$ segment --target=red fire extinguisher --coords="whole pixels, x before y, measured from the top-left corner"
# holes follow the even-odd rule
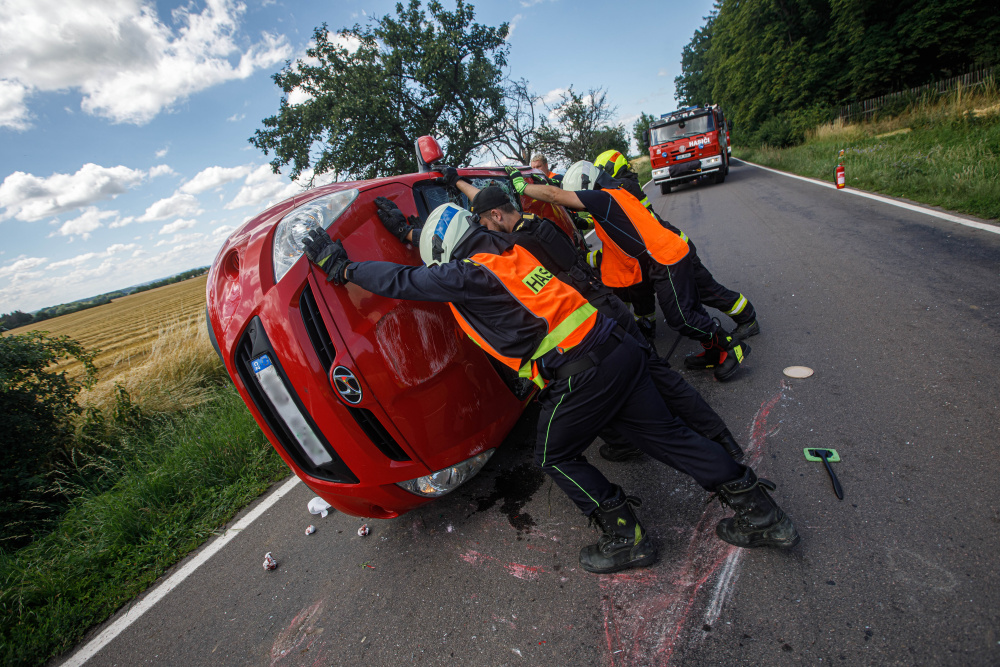
[[[846,184],[846,174],[843,160],[844,156],[844,149],[841,149],[838,156],[839,163],[835,171],[835,177],[836,187],[840,189],[844,188]]]

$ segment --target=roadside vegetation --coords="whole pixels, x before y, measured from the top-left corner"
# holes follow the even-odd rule
[[[736,145],[734,156],[759,164],[822,180],[833,181],[839,150],[845,149],[844,161],[848,186],[904,198],[989,219],[1000,219],[1000,94],[993,80],[975,95],[963,94],[962,89],[936,99],[919,101],[891,116],[886,114],[867,122],[847,123],[840,121],[822,124],[807,133],[804,143],[786,149],[762,145],[753,148]]]
[[[2,400],[0,404],[0,451],[19,460],[4,462],[3,532],[0,541],[0,663],[7,665],[38,665],[74,646],[91,626],[104,620],[154,582],[168,568],[213,535],[241,509],[289,472],[254,422],[209,342],[203,315],[164,326],[138,362],[120,364],[102,378],[92,364],[96,350],[86,350],[68,338],[31,331],[0,336]],[[26,423],[22,403],[33,401],[50,409],[36,423]],[[73,375],[49,365],[55,359],[74,358],[83,371]],[[30,432],[36,435],[26,448],[24,436]]]

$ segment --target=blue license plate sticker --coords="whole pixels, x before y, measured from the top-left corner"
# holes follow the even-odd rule
[[[269,355],[264,354],[257,358],[252,360],[252,368],[255,374],[259,374],[264,370],[272,365],[272,363],[268,356]]]

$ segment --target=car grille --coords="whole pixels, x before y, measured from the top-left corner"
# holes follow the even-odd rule
[[[379,450],[387,457],[394,461],[411,461],[411,459],[382,425],[374,414],[368,409],[348,407],[352,416]]]
[[[236,346],[235,353],[235,366],[242,382],[260,414],[280,445],[302,470],[311,476],[333,482],[349,484],[357,484],[359,480],[325,439],[322,433],[302,404],[281,367],[280,361],[269,343],[259,318],[254,317]],[[333,461],[317,466],[303,450],[260,386],[251,366],[252,360],[266,353],[300,412]]]
[[[299,305],[305,327],[310,340],[325,370],[329,372],[333,365],[336,354],[336,349],[324,323],[311,288],[307,285],[301,295]]]

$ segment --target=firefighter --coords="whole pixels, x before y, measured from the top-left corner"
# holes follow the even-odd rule
[[[746,343],[737,340],[708,315],[700,301],[686,238],[662,227],[634,196],[619,188],[612,178],[589,162],[581,161],[571,166],[564,177],[563,189],[547,185],[528,184],[515,166],[506,168],[518,193],[575,210],[587,210],[595,219],[597,233],[602,242],[602,281],[610,287],[628,287],[640,283],[644,275],[648,275],[653,282],[664,317],[671,328],[703,345],[704,369],[713,369],[717,380],[726,381],[734,376],[751,350]]]
[[[512,243],[504,252],[469,252],[467,241],[482,232],[473,214],[449,202],[434,209],[417,241],[425,265],[417,267],[377,261],[352,262],[339,241],[333,241],[325,230],[314,228],[303,242],[304,253],[337,285],[355,284],[361,288],[389,298],[448,302],[460,327],[489,354],[542,387],[534,460],[602,531],[599,541],[580,550],[580,565],[589,572],[606,573],[653,564],[658,551],[634,510],[642,503],[609,480],[582,456],[597,431],[610,423],[624,432],[653,457],[689,475],[736,511],[736,516],[721,520],[715,529],[721,540],[742,547],[773,546],[787,549],[800,541],[794,526],[768,493],[775,485],[758,478],[751,468],[736,463],[721,446],[691,431],[667,411],[649,376],[646,356],[638,342],[587,302],[579,293],[550,272],[524,248]],[[413,238],[413,230],[404,226],[398,238]],[[486,226],[497,232],[498,226],[487,217]]]
[[[663,359],[658,356],[654,347],[648,344],[625,304],[603,284],[569,237],[554,222],[529,214],[521,215],[502,188],[489,186],[481,190],[458,176],[455,168],[442,166],[438,170],[444,175],[437,180],[443,185],[455,187],[470,199],[472,212],[479,216],[481,222],[490,220],[497,229],[510,234],[509,239],[528,250],[548,270],[578,291],[601,313],[614,320],[636,339],[649,357],[650,374],[658,391],[671,413],[681,418],[690,429],[722,445],[735,460],[742,461],[744,452],[722,419],[693,387]],[[611,461],[621,461],[642,456],[642,451],[631,444],[617,431],[611,430],[600,434],[605,443],[599,448],[600,456]],[[395,234],[408,223],[400,210],[387,199],[379,198],[375,200],[380,220]]]
[[[602,153],[595,159],[594,165],[619,182],[621,187],[638,199],[663,226],[687,240],[690,252],[694,278],[702,304],[716,309],[728,315],[737,325],[731,335],[737,340],[743,340],[761,332],[753,304],[742,294],[729,289],[718,282],[700,260],[694,242],[675,226],[659,217],[654,211],[651,203],[639,184],[638,175],[633,171],[626,157],[618,151],[610,150]],[[654,291],[650,281],[645,276],[641,284],[623,289],[628,291],[621,297],[626,301],[632,300],[637,320],[656,321]],[[685,366],[692,369],[705,368],[705,352],[698,355],[686,358]]]
[[[550,170],[547,158],[542,154],[535,154],[530,161],[531,168],[540,170],[549,180],[560,178],[560,175]]]

